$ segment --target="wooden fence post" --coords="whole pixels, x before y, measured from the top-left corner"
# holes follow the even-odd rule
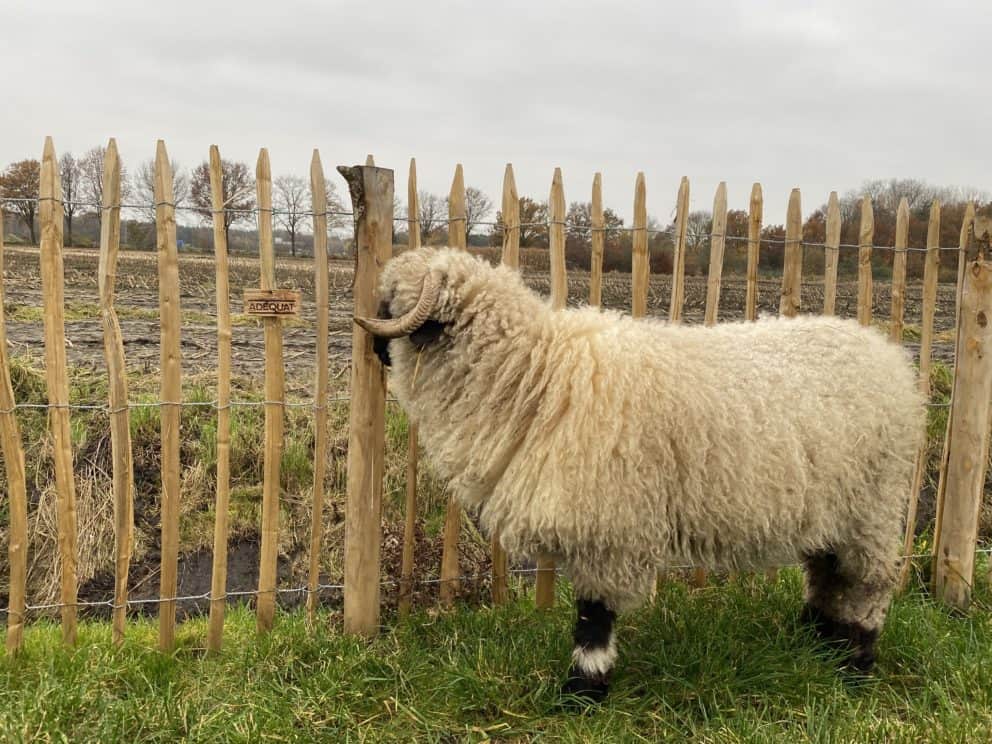
[[[398,611],[401,617],[408,616],[412,602],[412,580],[415,552],[417,506],[416,502],[418,470],[418,432],[416,423],[409,422],[408,437],[405,516]],[[413,250],[420,248],[419,212],[419,202],[417,188],[416,159],[411,158],[409,167],[407,215],[408,233],[408,249]]]
[[[632,316],[637,319],[646,316],[648,288],[650,276],[650,269],[648,257],[648,244],[646,198],[646,186],[643,172],[639,172],[636,176],[633,218],[632,245]]]
[[[180,337],[181,328],[178,256],[172,170],[164,141],[158,140],[156,151],[154,196],[155,200],[159,285],[161,395],[161,569],[159,619],[159,644],[162,651],[171,651],[174,646],[178,560],[180,477],[181,362]]]
[[[968,202],[966,206],[959,235],[959,253],[957,279],[957,289],[955,303],[955,309],[956,325],[960,316],[961,298],[963,288],[965,265],[966,267],[966,251],[970,237],[972,227],[975,217],[975,206],[974,202]]]
[[[104,158],[100,248],[98,283],[104,346],[104,357],[108,372],[111,446],[112,452],[112,485],[114,506],[115,548],[115,586],[112,635],[115,645],[123,644],[127,605],[127,583],[133,543],[133,498],[134,488],[132,450],[129,423],[127,372],[121,330],[114,305],[117,262],[120,243],[120,210],[121,178],[119,157],[115,140],[110,139]]]
[[[591,241],[590,268],[590,289],[589,302],[592,307],[601,307],[602,297],[602,280],[605,239],[605,224],[602,200],[602,180],[601,173],[597,172],[594,176],[592,187],[592,195],[590,215]]]
[[[941,505],[941,529],[936,535],[935,591],[938,597],[955,608],[967,609],[971,601],[978,523],[988,459],[992,404],[992,275],[992,263],[977,256],[966,265],[956,352],[954,390],[950,414],[949,447],[945,495]]]
[[[780,306],[780,315],[787,317],[795,317],[799,312],[801,304],[801,280],[802,262],[801,197],[799,188],[793,188],[791,192],[787,210],[783,273]]]
[[[501,260],[503,264],[515,268],[519,267],[520,222],[519,213],[519,199],[516,187],[512,164],[508,163],[505,168],[502,198],[502,211],[503,231]]]
[[[704,316],[704,322],[708,327],[713,325],[717,322],[721,286],[725,244],[727,215],[727,199],[725,182],[720,182],[714,197],[710,244],[710,256],[707,281],[707,295]]]
[[[349,428],[347,504],[345,516],[344,581],[344,629],[348,634],[371,635],[378,630],[380,603],[381,504],[383,479],[385,395],[385,371],[373,352],[371,334],[356,325],[353,330],[351,397]],[[365,166],[339,166],[338,170],[347,181],[355,216],[355,246],[357,261],[354,290],[355,316],[373,316],[378,312],[377,284],[379,267],[389,260],[392,252],[393,174],[392,170]]]
[[[859,323],[865,326],[870,325],[872,317],[873,286],[871,260],[874,234],[874,222],[872,202],[870,196],[866,195],[862,198],[859,234],[858,291],[858,303],[857,318]]]
[[[924,271],[924,284],[922,296],[921,331],[919,354],[919,389],[924,398],[929,401],[930,395],[930,372],[932,364],[932,346],[939,273],[939,238],[940,204],[935,200],[931,206],[927,237],[927,248]],[[912,555],[913,549],[918,498],[922,485],[926,464],[927,443],[923,442],[917,456],[913,480],[909,496],[904,538],[904,556]],[[941,462],[937,494],[937,508],[935,534],[939,534],[941,515],[941,495],[943,488],[943,463],[946,459],[947,437],[945,437],[944,454]],[[900,586],[904,587],[908,579],[911,561],[908,557],[903,559],[900,576]]]
[[[909,210],[907,198],[903,197],[900,201],[897,211],[895,241],[892,274],[891,305],[890,316],[890,339],[897,344],[901,344],[903,331],[904,311],[909,220]]]
[[[215,269],[215,299],[217,311],[217,430],[216,434],[217,466],[215,493],[215,520],[210,608],[207,639],[207,650],[214,652],[221,650],[226,606],[226,590],[229,526],[230,457],[231,451],[230,424],[230,387],[232,352],[232,333],[230,309],[228,251],[225,223],[222,163],[218,147],[212,144],[209,153],[209,162]]]
[[[265,352],[265,429],[263,463],[263,493],[259,577],[257,601],[257,627],[261,633],[271,629],[275,612],[280,484],[280,468],[282,455],[285,402],[283,349],[281,317],[264,317],[263,321]],[[256,166],[257,210],[261,290],[272,290],[276,288],[272,219],[272,184],[270,163],[267,148],[261,148]]]
[[[55,479],[58,507],[58,539],[61,568],[60,594],[63,641],[70,645],[75,645],[77,622],[77,523],[71,442],[68,375],[64,329],[63,212],[62,195],[57,160],[52,140],[49,136],[45,141],[40,177],[40,201],[39,210],[41,229],[40,256],[44,310],[46,379],[49,403],[49,420],[54,452]]]
[[[826,223],[826,243],[824,255],[825,264],[824,283],[824,296],[823,315],[835,315],[836,292],[839,261],[839,249],[841,233],[841,219],[838,196],[836,191],[831,191],[828,200]]]
[[[763,197],[761,184],[756,182],[752,187],[748,220],[747,270],[746,279],[745,320],[752,321],[757,320],[757,283],[761,232],[763,216]]]
[[[682,177],[678,191],[673,254],[673,260],[672,289],[670,301],[669,321],[675,323],[681,321],[684,301],[684,277],[686,242],[689,207],[690,185],[687,177]]]
[[[320,571],[320,558],[323,539],[323,521],[325,478],[328,449],[328,398],[329,376],[328,342],[329,332],[329,303],[327,211],[326,181],[318,149],[313,150],[310,168],[311,202],[314,237],[314,284],[316,323],[316,357],[314,425],[315,425],[311,536],[310,541],[307,604],[308,622],[312,628],[316,624],[317,595]]]
[[[567,304],[568,289],[565,259],[565,200],[561,169],[555,167],[549,198],[549,242],[551,285],[551,303],[554,310],[563,310]],[[535,603],[537,608],[542,609],[551,608],[554,604],[555,570],[555,561],[547,556],[539,556],[537,562],[537,571],[535,593]]]
[[[4,305],[3,256],[3,240],[4,230],[2,209],[0,211],[0,445],[3,453],[8,492],[9,527],[8,538],[9,581],[6,647],[9,654],[15,655],[22,646],[26,607],[27,535],[27,501],[23,446],[15,411],[16,402],[14,397],[8,357]]]
[[[461,508],[457,499],[452,496],[449,500],[447,507],[443,535],[439,595],[442,605],[451,606],[460,587],[460,565],[458,547],[461,525]],[[462,165],[457,163],[449,195],[449,215],[448,226],[449,246],[466,250],[466,226],[465,191]]]

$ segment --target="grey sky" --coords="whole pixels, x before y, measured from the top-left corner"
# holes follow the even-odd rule
[[[928,3],[889,1],[682,3],[640,2],[314,2],[275,0],[226,3],[176,1],[168,3],[4,0],[0,62],[5,85],[0,122],[0,163],[40,155],[44,135],[52,134],[58,151],[82,152],[114,135],[128,164],[153,156],[157,137],[185,167],[201,161],[215,142],[225,157],[254,161],[260,145],[270,149],[274,174],[307,172],[311,149],[319,146],[325,166],[362,161],[372,151],[378,165],[395,168],[397,193],[405,198],[407,160],[417,156],[420,187],[446,194],[456,161],[464,164],[467,184],[480,187],[498,202],[504,164],[514,163],[519,193],[546,199],[554,166],[562,166],[567,200],[588,199],[594,171],[603,171],[605,202],[629,216],[636,171],[646,173],[649,213],[668,219],[682,174],[691,179],[693,208],[709,208],[717,181],[727,180],[731,207],[745,208],[752,181],[763,182],[768,220],[781,221],[791,186],[802,187],[805,214],[823,202],[831,189],[845,190],[871,177],[912,176],[943,185],[992,187],[987,147],[992,98],[988,93],[992,18],[987,1]]]

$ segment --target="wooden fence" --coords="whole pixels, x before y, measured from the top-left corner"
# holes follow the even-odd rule
[[[988,457],[992,384],[992,262],[986,259],[992,226],[969,207],[960,234],[956,312],[956,370],[939,478],[933,585],[939,598],[957,607],[968,606],[974,574],[978,518]],[[345,631],[358,634],[374,634],[380,623],[380,555],[386,374],[373,353],[371,336],[356,326],[353,335],[343,595]],[[75,643],[77,616],[77,535],[64,316],[62,249],[63,207],[55,147],[49,137],[44,144],[39,201],[41,224],[40,264],[43,285],[45,358],[50,436],[53,450],[61,579],[58,608],[65,642]],[[165,143],[157,143],[154,183],[161,339],[161,578],[158,604],[160,648],[170,650],[175,641],[181,488],[180,451],[181,363],[180,281],[172,175]],[[114,644],[124,640],[134,525],[134,479],[124,347],[114,302],[120,238],[121,164],[112,139],[105,158],[98,285],[109,393],[114,533],[114,594],[111,606]],[[298,299],[275,289],[270,163],[266,149],[259,153],[256,175],[260,286],[252,295],[279,301],[264,305],[265,421],[260,566],[256,602],[258,630],[271,630],[275,612],[280,464],[286,402],[282,346],[282,311]],[[209,152],[215,254],[217,342],[216,510],[207,644],[210,651],[221,649],[225,612],[231,451],[231,314],[220,151],[214,145]],[[370,155],[365,165],[339,168],[349,187],[355,225],[355,314],[375,314],[377,274],[392,253],[393,222],[406,221],[410,249],[420,246],[415,160],[409,166],[407,217],[393,215],[393,171],[374,166]],[[317,605],[325,471],[328,452],[328,332],[327,191],[320,156],[315,150],[310,167],[315,254],[316,350],[313,419],[315,433],[307,612],[313,621]],[[25,617],[33,608],[27,604],[27,504],[24,457],[8,358],[0,271],[0,436],[7,482],[10,584],[5,645],[12,654],[22,646]],[[893,263],[889,330],[893,341],[902,341],[907,252],[920,249],[925,253],[920,349],[920,390],[928,394],[938,284],[940,203],[932,205],[926,248],[908,248],[908,207],[904,198],[899,208]],[[805,310],[834,314],[840,249],[858,250],[858,321],[872,323],[873,212],[870,198],[862,200],[858,246],[841,246],[837,193],[830,193],[826,218],[822,307]],[[790,318],[800,312],[804,245],[800,190],[793,189],[788,202],[779,313]],[[650,275],[646,181],[640,172],[633,186],[631,313],[646,316]],[[563,309],[567,300],[565,195],[562,172],[556,168],[551,181],[548,224],[552,306]],[[413,545],[417,515],[417,429],[410,427],[399,611],[409,612],[413,578]],[[717,323],[726,242],[727,190],[722,182],[715,195],[704,317],[706,325]],[[683,177],[677,191],[669,322],[683,321],[690,181]],[[761,184],[753,184],[748,215],[745,320],[756,320],[763,203]],[[456,501],[447,505],[439,579],[441,603],[451,604],[462,579],[457,550],[462,515]],[[507,164],[503,182],[502,261],[511,267],[519,266],[521,224],[513,169]],[[590,304],[600,305],[605,232],[601,175],[592,181]],[[449,198],[448,243],[465,249],[467,220],[463,171],[457,166]],[[909,572],[917,501],[926,462],[921,449],[908,502],[903,580]],[[543,557],[536,570],[536,605],[545,608],[554,604],[554,562]],[[508,560],[493,536],[492,600],[507,601]],[[3,225],[0,211],[0,270],[3,258]],[[705,582],[705,573],[696,571],[693,583]]]

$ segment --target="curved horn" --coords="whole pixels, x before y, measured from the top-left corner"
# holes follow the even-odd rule
[[[397,338],[408,335],[421,326],[428,318],[430,314],[434,309],[440,291],[441,283],[440,277],[433,272],[428,272],[424,278],[420,296],[414,308],[400,318],[385,320],[373,318],[354,317],[354,322],[374,336],[382,338]]]

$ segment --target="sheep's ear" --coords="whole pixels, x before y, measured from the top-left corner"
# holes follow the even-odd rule
[[[425,323],[411,333],[409,339],[415,347],[422,348],[436,341],[444,332],[445,324],[429,318]]]

